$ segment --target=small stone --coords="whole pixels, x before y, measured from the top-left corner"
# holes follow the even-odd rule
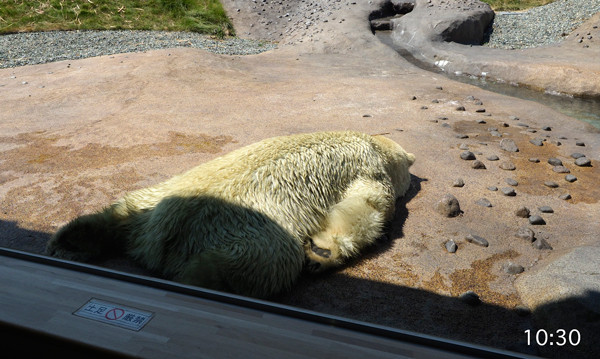
[[[570,194],[567,193],[567,194],[560,195],[559,198],[560,199],[564,200],[568,200],[572,198]]]
[[[373,116],[369,114],[363,114],[364,115],[361,117],[365,118],[369,118]]]
[[[418,98],[416,96],[412,96],[411,95],[410,100],[415,100]]]
[[[484,113],[487,111],[483,108],[480,108],[474,111],[477,113]]]
[[[457,249],[457,247],[456,243],[452,240],[448,240],[445,244],[445,246],[446,250],[450,253],[455,253]]]
[[[504,170],[507,170],[511,171],[516,169],[516,166],[511,162],[507,161],[503,161],[500,165],[499,167]]]
[[[547,131],[551,131],[551,127],[549,126],[545,126],[541,128],[543,129],[541,130]]]
[[[486,169],[486,167],[484,163],[479,160],[474,160],[471,167],[474,169]]]
[[[529,128],[526,130],[526,131],[530,133],[536,133],[537,131],[537,130]]]
[[[561,166],[563,165],[561,160],[556,158],[549,158],[548,161],[548,163],[554,166]]]
[[[538,163],[541,161],[537,158],[529,158],[529,162]]]
[[[439,120],[446,121],[449,119],[446,117],[441,116],[441,117],[436,118]]]
[[[490,134],[495,137],[502,137],[502,134],[500,132],[496,131],[491,131]]]
[[[487,157],[487,160],[492,161],[498,161],[499,159],[500,158],[496,155],[491,155]]]
[[[535,138],[537,139],[533,139],[529,141],[531,143],[537,146],[543,146],[543,141],[544,143],[543,139]]]
[[[522,206],[518,208],[515,213],[518,217],[524,218],[528,218],[530,214],[530,210],[526,207],[524,206]]]
[[[578,166],[591,166],[591,160],[586,157],[580,157],[575,160],[575,164]]]
[[[524,267],[520,265],[516,264],[512,262],[507,262],[509,263],[505,263],[502,267],[503,271],[509,274],[518,274],[523,272],[524,271]]]
[[[490,186],[486,188],[489,190],[492,191],[498,191],[498,188],[495,186]]]
[[[431,102],[435,104],[439,103],[439,100],[435,99],[431,101]]]
[[[553,249],[551,245],[544,239],[542,238],[537,238],[532,244],[533,247],[540,250],[551,250]]]
[[[481,198],[475,202],[477,204],[484,207],[492,207],[492,205],[490,201],[488,199],[484,198]]]
[[[459,297],[460,300],[469,305],[474,306],[481,304],[481,301],[478,295],[474,292],[470,290],[461,294]]]
[[[452,185],[454,187],[463,187],[465,184],[463,179],[461,178],[459,178],[455,180]]]
[[[511,178],[507,178],[506,177],[505,182],[508,184],[512,186],[518,186],[518,182],[515,180]]]
[[[440,126],[448,128],[452,126],[451,125],[447,123],[442,123],[442,125]]]
[[[527,128],[530,126],[524,123],[518,123],[517,126],[519,126]]]
[[[515,235],[516,237],[532,242],[535,240],[534,233],[531,229],[526,227],[523,227],[519,229]]]
[[[457,108],[456,106],[456,111],[464,111],[466,110],[464,106],[458,106]]]
[[[441,86],[436,86],[436,89],[439,90],[443,90],[443,87]]]
[[[465,238],[467,242],[475,244],[480,246],[487,247],[489,246],[489,244],[487,240],[479,236],[471,234],[470,234],[465,237]]]
[[[560,166],[555,166],[553,167],[553,171],[559,173],[570,173],[570,170],[565,167],[566,166],[558,165]]]
[[[462,143],[459,145],[459,149],[466,150],[468,150],[468,145],[464,143]]]
[[[565,177],[565,179],[567,182],[571,182],[571,183],[576,181],[577,179],[577,177],[571,174],[567,174]]]
[[[435,210],[442,215],[446,217],[456,217],[462,213],[459,203],[456,197],[451,194],[445,194],[435,205]]]
[[[586,156],[582,153],[574,152],[576,153],[572,153],[570,156],[575,159],[582,158],[580,157],[584,157]]]
[[[464,160],[475,160],[476,158],[474,154],[472,152],[468,151],[465,151],[460,154],[460,158]]]
[[[518,152],[519,150],[514,140],[510,139],[502,139],[500,142],[500,148],[506,151],[511,152]]]
[[[551,181],[546,181],[545,180],[544,185],[551,188],[555,188],[559,187],[558,183]]]
[[[421,106],[422,111],[423,110],[427,110],[429,108],[426,106]]]
[[[545,225],[546,223],[544,219],[541,216],[537,215],[533,215],[529,217],[529,220],[530,224],[535,225]]]
[[[509,124],[505,122],[503,122],[500,124],[504,127],[509,127]]]
[[[461,139],[465,139],[470,137],[469,136],[465,134],[458,134],[454,137]]]
[[[482,119],[479,119],[475,121],[479,124],[486,124],[486,121]]]
[[[553,209],[549,206],[540,206],[542,207],[538,207],[538,210],[543,213],[554,213]]]
[[[518,121],[520,119],[516,116],[512,115],[508,117],[510,118],[509,119],[514,121]]]
[[[506,196],[516,196],[516,193],[514,189],[509,187],[503,187],[501,190],[502,193]]]
[[[585,143],[582,141],[576,141],[576,145],[579,146],[585,147]]]

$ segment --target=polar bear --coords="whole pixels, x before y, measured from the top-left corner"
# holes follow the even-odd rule
[[[406,193],[410,184],[409,168],[416,159],[395,142],[381,135],[373,136],[357,132],[344,131],[302,134],[271,138],[239,149],[199,166],[159,184],[130,193],[98,213],[78,217],[57,231],[47,245],[48,255],[83,261],[123,252],[159,276],[198,286],[261,298],[266,298],[289,289],[303,270],[316,273],[338,266],[375,241],[382,233],[384,224],[393,218],[396,199]]]

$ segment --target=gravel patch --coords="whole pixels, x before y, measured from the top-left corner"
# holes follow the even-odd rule
[[[59,31],[24,33],[0,35],[0,68],[5,68],[46,63],[55,61],[80,59],[98,56],[122,53],[141,52],[150,50],[181,47],[199,48],[215,53],[229,55],[246,55],[255,54],[274,49],[277,45],[269,42],[234,38],[223,40],[213,39],[206,35],[188,32],[140,31]]]
[[[555,44],[592,16],[600,11],[600,0],[558,0],[547,5],[533,8],[523,12],[497,12],[492,27],[488,42],[483,45],[496,48],[514,49],[528,48]]]

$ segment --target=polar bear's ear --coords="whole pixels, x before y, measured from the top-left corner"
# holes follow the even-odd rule
[[[414,154],[410,153],[408,153],[407,152],[406,157],[409,163],[409,167],[410,166],[414,163],[416,158],[415,158]]]

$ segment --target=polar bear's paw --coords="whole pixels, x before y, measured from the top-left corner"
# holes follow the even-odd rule
[[[104,213],[98,213],[79,217],[69,223],[58,231],[50,240],[47,245],[46,252],[48,255],[69,260],[87,262],[93,259],[99,258],[109,252],[114,252],[118,253],[124,251],[124,244],[119,234],[113,230],[111,216]]]
[[[324,258],[330,258],[331,256],[331,252],[330,250],[321,248],[315,245],[311,239],[310,243],[311,245],[311,249],[315,254]]]
[[[315,244],[315,240],[311,238],[307,240],[305,247],[305,252],[306,258],[305,267],[308,272],[313,273],[319,273],[333,267],[339,266],[343,261],[339,255],[339,251],[334,248],[327,248],[322,243],[316,242],[320,245]]]

